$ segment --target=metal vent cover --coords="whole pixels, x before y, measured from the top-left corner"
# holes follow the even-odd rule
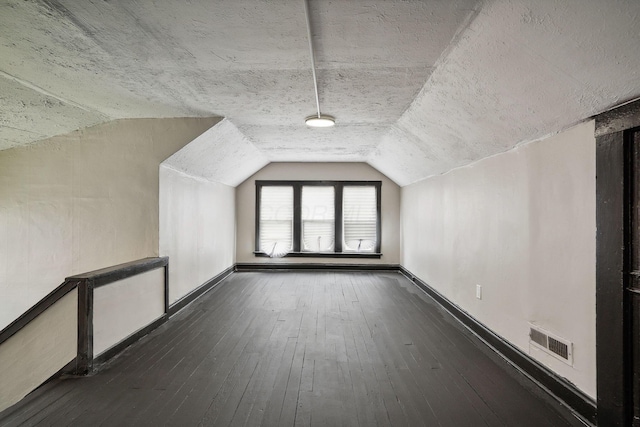
[[[545,348],[548,348],[548,336],[545,334],[535,329],[531,328],[530,331],[530,335],[529,333],[530,340],[536,343]]]
[[[532,345],[561,360],[570,365],[573,365],[572,343],[569,341],[554,335],[534,325],[530,325],[529,338]]]

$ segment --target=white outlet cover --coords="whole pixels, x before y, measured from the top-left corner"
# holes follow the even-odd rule
[[[476,298],[478,299],[482,299],[482,286],[478,284],[476,286]]]

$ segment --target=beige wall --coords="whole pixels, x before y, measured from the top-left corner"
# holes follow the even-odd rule
[[[259,171],[236,188],[237,211],[237,227],[236,258],[238,263],[275,263],[279,262],[294,263],[333,263],[356,264],[374,263],[385,264],[399,264],[399,225],[400,203],[400,188],[392,181],[372,167],[364,163],[271,163]],[[255,246],[255,180],[377,180],[382,181],[381,197],[382,225],[381,249],[383,256],[379,259],[319,258],[287,258],[273,259],[262,257],[255,257],[253,253]]]
[[[159,268],[133,276],[94,289],[93,326],[93,355],[96,357],[134,333],[150,324],[164,314],[165,274],[165,268]]]
[[[160,255],[170,257],[169,280],[170,287],[169,302],[173,303],[235,263],[235,188],[223,184],[212,182],[177,171],[163,165],[160,169]]]
[[[74,289],[50,307],[43,313],[19,331],[0,346],[0,412],[17,402],[57,372],[76,357],[77,347],[77,290]]]
[[[28,147],[0,151],[0,328],[5,326],[62,282],[68,276],[158,254],[158,167],[161,162],[217,122],[218,118],[198,119],[149,119],[119,120],[49,139]]]
[[[594,124],[590,121],[545,140],[525,145],[506,153],[482,160],[470,166],[402,188],[402,263],[406,268],[491,329],[565,378],[592,397],[596,395],[595,336],[595,151]],[[574,363],[573,367],[528,346],[529,321],[574,343]],[[481,284],[483,292],[481,301],[475,297],[476,284]]]

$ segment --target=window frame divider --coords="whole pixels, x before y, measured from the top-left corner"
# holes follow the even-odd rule
[[[299,183],[293,183],[293,211],[294,217],[293,224],[293,252],[301,252],[302,222],[302,185]],[[258,246],[255,247],[258,249]]]
[[[339,254],[343,254],[343,249],[342,244],[344,237],[342,234],[343,224],[343,199],[342,201],[343,193],[344,183],[340,184],[340,186],[337,182],[334,186],[334,208],[335,214],[334,228],[335,226],[334,233],[335,238],[334,245],[334,252]],[[380,220],[377,221],[379,224]]]

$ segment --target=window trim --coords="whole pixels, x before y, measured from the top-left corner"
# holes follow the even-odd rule
[[[255,229],[254,256],[259,257],[268,257],[269,255],[259,250],[260,228],[260,218],[261,188],[265,186],[293,186],[293,250],[284,257],[336,258],[381,258],[381,181],[349,181],[305,180],[301,181],[285,180],[255,180]],[[334,186],[335,232],[335,239],[334,252],[309,252],[301,250],[301,195],[303,186]],[[377,237],[374,252],[343,252],[343,186],[374,186],[376,190],[376,231]]]

